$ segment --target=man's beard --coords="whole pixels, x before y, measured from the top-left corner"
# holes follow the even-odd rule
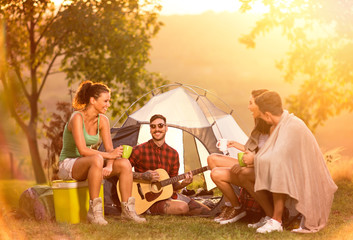
[[[165,133],[158,131],[157,131],[153,133],[152,136],[153,140],[158,141],[159,141],[165,138]],[[160,135],[157,139],[154,134],[156,133],[160,133]]]

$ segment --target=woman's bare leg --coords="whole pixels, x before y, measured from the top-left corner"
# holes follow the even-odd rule
[[[213,169],[211,173],[211,177],[214,182],[217,186],[222,192],[226,198],[232,205],[234,207],[239,207],[240,205],[237,197],[232,186],[230,185],[231,181],[237,186],[239,182],[235,180],[236,176],[232,176],[232,175],[229,168],[222,167],[218,167]]]
[[[82,181],[87,179],[88,181],[88,185],[90,197],[91,201],[92,200],[99,197],[99,194],[102,180],[103,158],[101,155],[97,154],[95,155],[78,158],[75,162],[72,169],[72,175],[73,179],[80,181]]]
[[[230,167],[237,163],[237,159],[227,156],[221,154],[217,154],[215,153],[210,155],[209,155],[207,159],[208,165],[211,170],[215,168],[216,167]]]
[[[121,158],[123,159],[118,159],[114,160],[113,164],[113,168],[111,173],[110,176],[113,176],[118,175],[119,177],[119,189],[121,196],[121,201],[123,202],[127,202],[129,197],[131,197],[132,191],[133,176],[132,172],[132,168],[130,163],[129,160],[125,159]]]
[[[217,167],[229,167],[229,168],[234,165],[237,161],[237,159],[227,156],[220,154],[215,153],[210,155],[209,155],[207,159],[208,165],[211,170]],[[225,203],[230,202],[224,194],[225,199]]]

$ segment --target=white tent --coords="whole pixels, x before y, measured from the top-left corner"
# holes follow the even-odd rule
[[[126,112],[128,116],[122,127],[116,130],[112,129],[112,134],[114,146],[120,145],[122,143],[134,145],[148,141],[151,137],[149,130],[149,118],[155,114],[161,114],[166,117],[168,126],[168,131],[166,135],[166,143],[178,151],[181,165],[179,171],[181,173],[201,167],[207,166],[207,156],[212,153],[220,153],[216,146],[217,139],[223,138],[232,139],[244,144],[248,138],[230,114],[215,106],[209,99],[207,95],[212,95],[207,91],[194,86],[176,84],[172,84],[161,87],[150,92],[143,96],[144,97],[151,95],[151,99],[143,106],[138,110],[129,115],[127,111],[140,100],[136,101]],[[210,170],[203,173],[208,191],[216,186],[210,178]],[[233,148],[228,150],[230,155],[235,157],[238,151]],[[122,134],[125,140],[122,140]],[[216,98],[219,102],[221,99]],[[225,106],[224,102],[220,102]]]

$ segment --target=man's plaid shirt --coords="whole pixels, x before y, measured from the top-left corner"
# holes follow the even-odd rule
[[[154,170],[160,168],[164,169],[169,175],[171,177],[177,176],[180,164],[179,161],[179,156],[177,151],[165,143],[160,147],[157,146],[152,139],[149,141],[134,147],[131,155],[129,159],[131,164],[133,168],[134,166],[135,172],[145,172],[149,170]]]

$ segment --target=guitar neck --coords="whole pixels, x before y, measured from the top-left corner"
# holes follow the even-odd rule
[[[185,174],[181,174],[177,176],[167,179],[161,181],[160,183],[162,187],[169,185],[184,179],[186,178],[186,174],[184,173]],[[203,172],[208,170],[208,166],[207,166],[197,169],[191,171],[193,176],[194,175],[195,175]]]

